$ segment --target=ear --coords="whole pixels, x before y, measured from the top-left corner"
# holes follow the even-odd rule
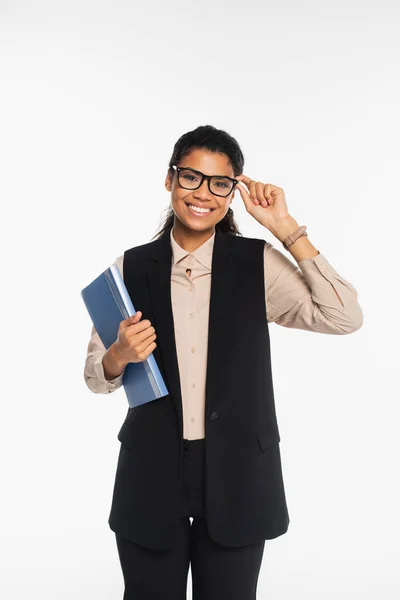
[[[168,172],[165,181],[165,186],[167,190],[167,191],[171,192],[172,186],[172,180],[169,170]]]

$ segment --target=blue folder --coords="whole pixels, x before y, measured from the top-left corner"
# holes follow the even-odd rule
[[[94,326],[107,350],[117,339],[120,322],[136,314],[135,309],[117,265],[113,264],[80,292]],[[126,367],[122,380],[129,406],[134,407],[150,402],[169,394],[153,354],[150,354],[145,361],[136,363],[130,362]]]

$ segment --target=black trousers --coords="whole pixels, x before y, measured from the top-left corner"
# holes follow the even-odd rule
[[[204,475],[205,439],[184,440],[184,465],[180,528],[175,546],[171,549],[163,551],[149,549],[133,543],[116,534],[116,540],[125,586],[123,600],[186,600],[188,568],[190,563],[193,589],[192,600],[255,600],[258,577],[264,551],[265,541],[242,547],[226,547],[218,544],[209,537],[205,516],[205,480]]]

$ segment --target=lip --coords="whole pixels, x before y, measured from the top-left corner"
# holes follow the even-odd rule
[[[210,209],[210,212],[199,213],[195,211],[190,208],[190,204],[186,204],[189,214],[198,218],[206,218],[209,216],[210,216],[214,209]],[[210,207],[203,207],[205,208],[212,208]],[[193,204],[193,206],[198,206],[194,204]],[[201,208],[203,208],[202,207],[198,207]]]
[[[215,208],[215,207],[206,206],[198,205],[194,203],[184,203],[189,207],[191,205],[197,207],[197,208],[201,208],[210,209],[210,213],[211,212],[216,209]]]

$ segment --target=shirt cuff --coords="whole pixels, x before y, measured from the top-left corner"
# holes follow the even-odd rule
[[[123,375],[124,377],[124,372],[115,378],[111,380],[107,380],[105,377],[103,365],[102,361],[104,354],[102,354],[94,359],[93,364],[94,372],[99,381],[105,386],[107,387],[109,392],[111,392],[115,390],[122,385]]]

